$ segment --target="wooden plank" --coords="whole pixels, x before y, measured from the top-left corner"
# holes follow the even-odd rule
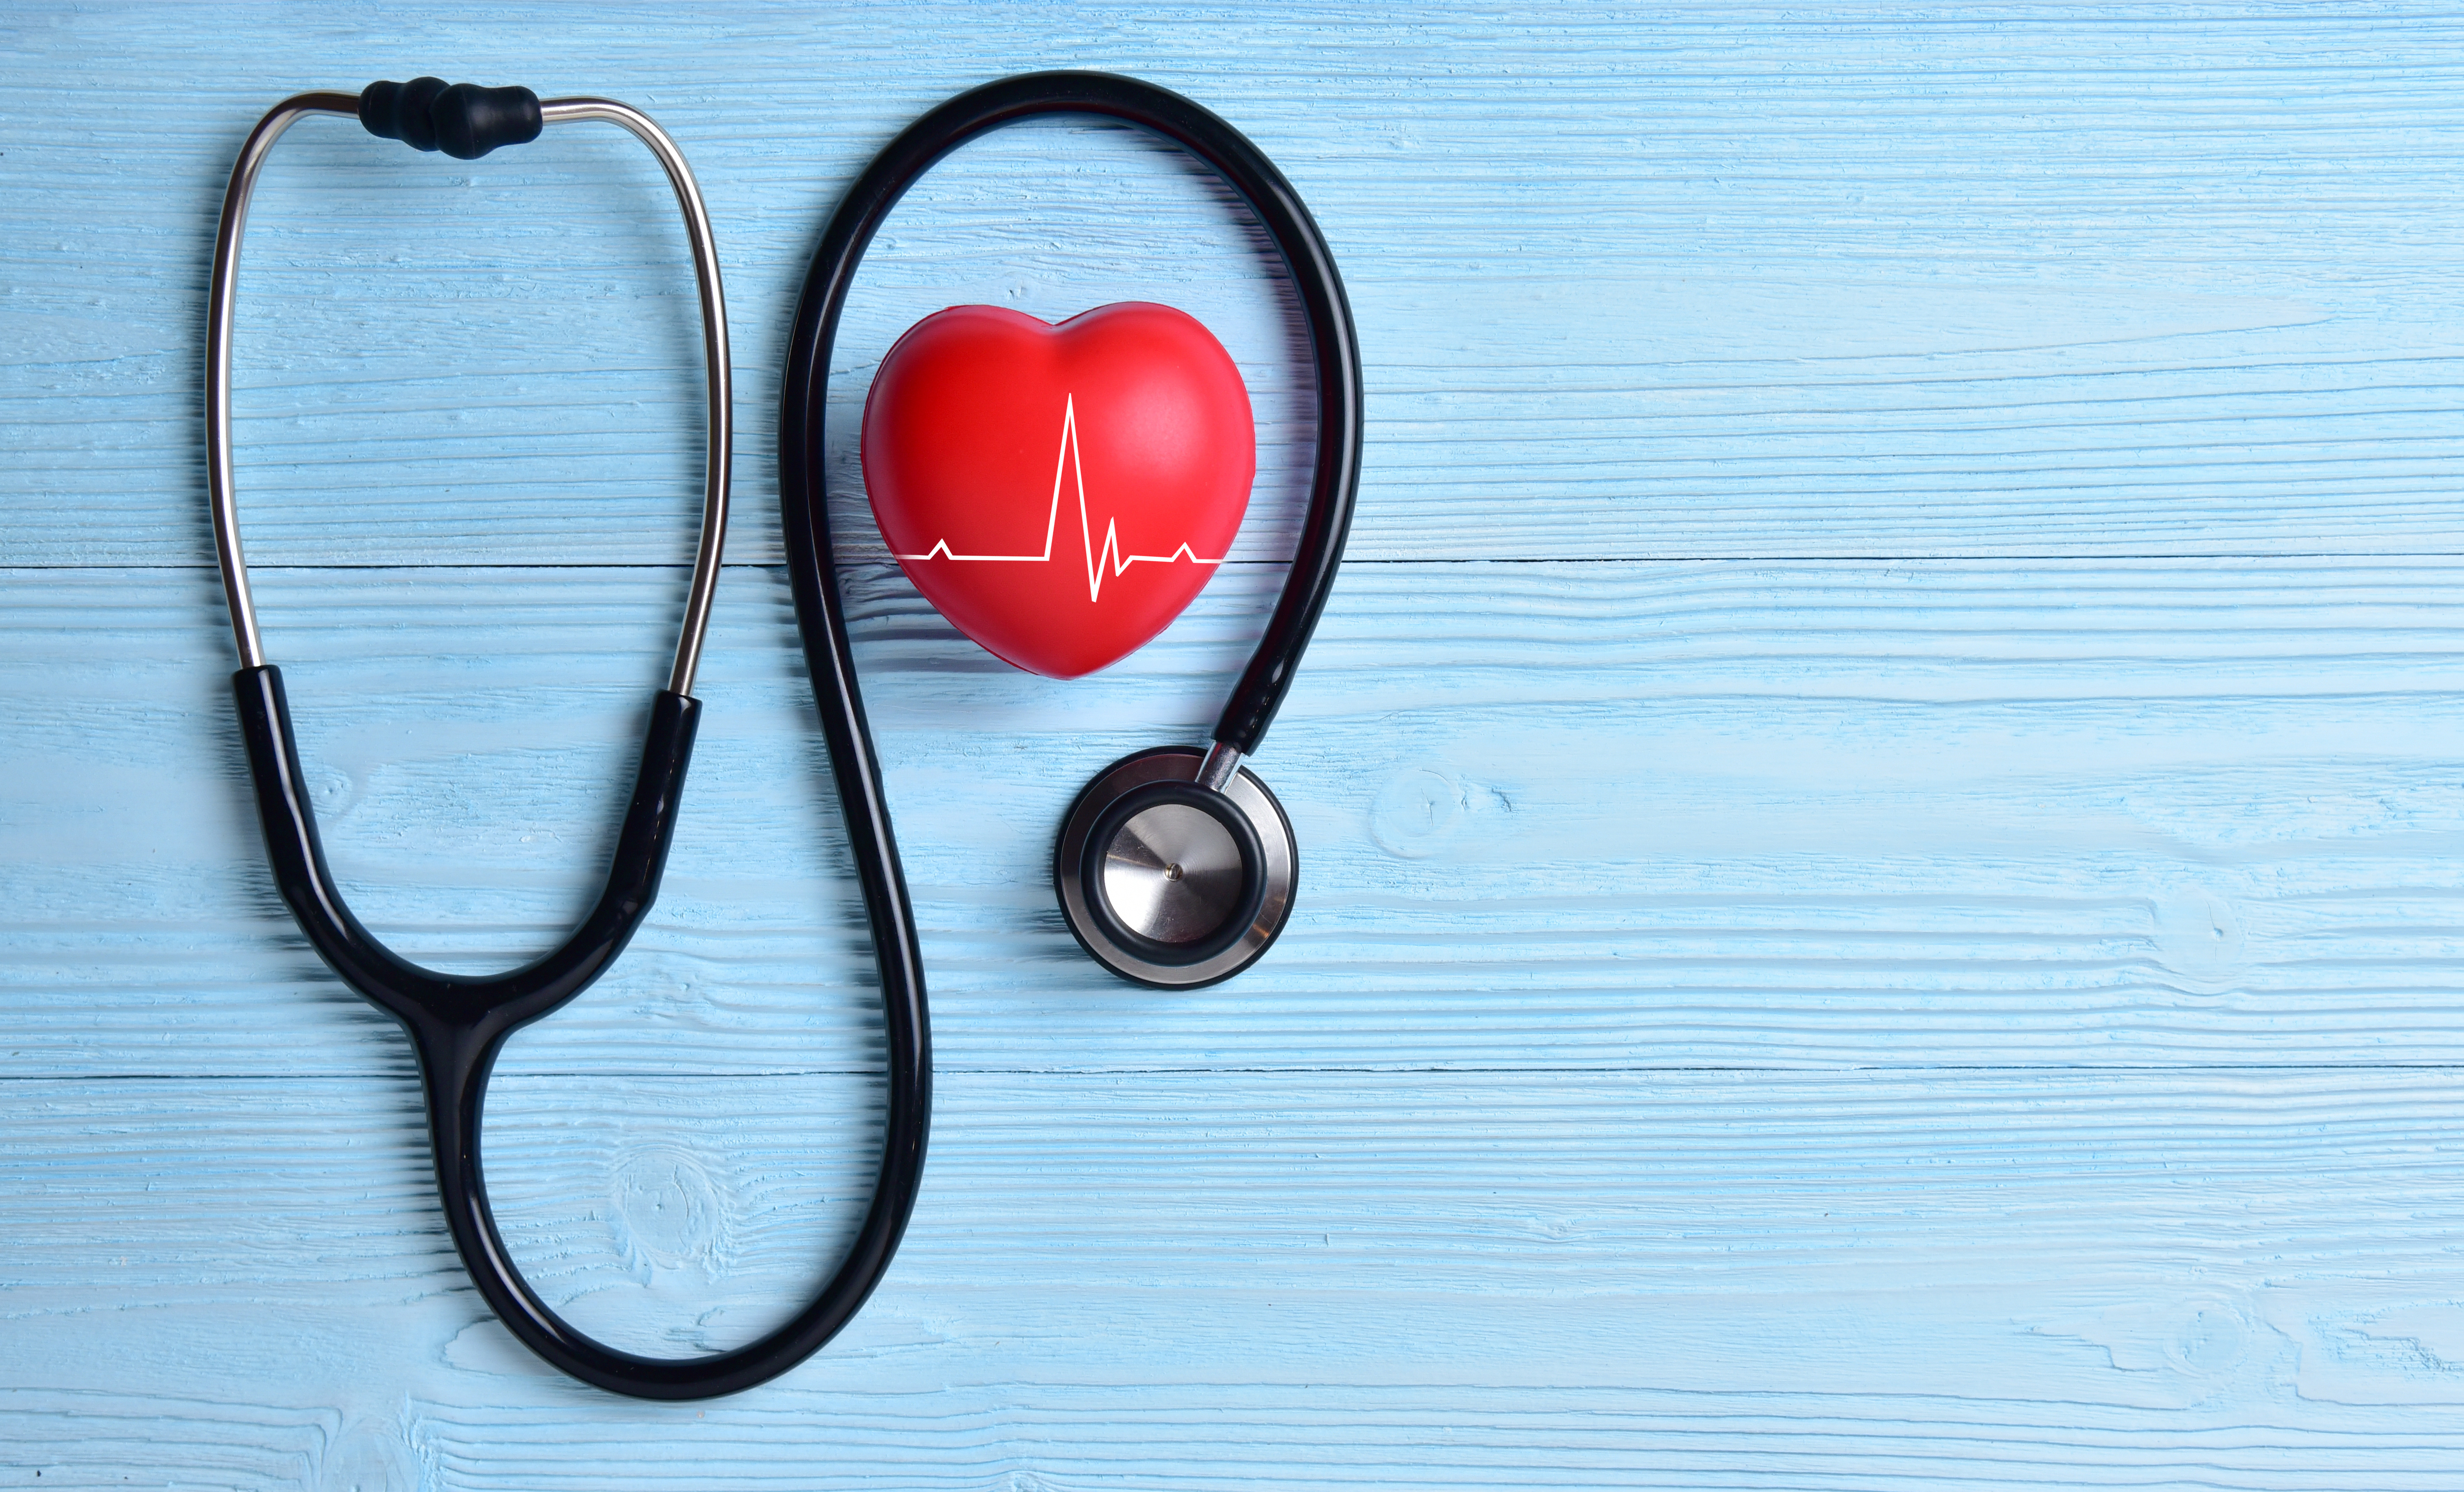
[[[962,1069],[2455,1062],[2464,1052],[2459,998],[2458,561],[2323,560],[1358,566],[1348,574],[1260,769],[1285,799],[1305,846],[1301,904],[1284,942],[1243,980],[1185,995],[1131,990],[1089,965],[1060,924],[1048,891],[1049,841],[1071,797],[1103,761],[1150,744],[1200,738],[1279,574],[1235,566],[1158,645],[1097,678],[1062,685],[1008,670],[953,633],[891,570],[859,577],[860,654],[934,978],[942,1064]],[[0,1029],[18,1070],[71,1075],[399,1069],[400,1041],[309,955],[267,882],[223,683],[229,654],[210,574],[22,572],[9,582],[10,779],[35,785],[0,805],[10,980]],[[549,946],[588,903],[680,600],[677,571],[264,571],[259,581],[269,648],[286,667],[336,867],[372,925],[412,954],[479,970]],[[773,571],[732,571],[701,686],[710,711],[665,895],[631,956],[606,981],[523,1042],[560,1071],[755,1071],[867,1065],[869,952],[844,863],[783,584]]]
[[[202,1477],[217,1484],[504,1487],[1259,1485],[2447,1487],[2463,1448],[2464,1318],[2453,1241],[2464,1225],[2463,1107],[2450,1072],[2329,1073],[1430,1073],[948,1074],[923,1206],[886,1286],[840,1342],[779,1385],[709,1406],[645,1406],[581,1390],[522,1355],[476,1306],[431,1215],[410,1086],[398,1080],[13,1082],[0,1157],[14,1226],[0,1425],[20,1485]],[[845,1094],[797,1079],[585,1081],[540,1073],[504,1083],[488,1137],[515,1248],[580,1319],[646,1346],[724,1343],[808,1287],[851,1203]]]
[[[401,72],[410,58],[640,99],[677,132],[711,197],[733,290],[744,472],[740,558],[774,559],[777,370],[801,266],[835,193],[889,134],[948,92],[1024,66],[1109,66],[1188,90],[1256,136],[1308,194],[1346,268],[1368,353],[1372,427],[1356,554],[1386,559],[2464,552],[2453,491],[2464,320],[2451,271],[2462,203],[2464,27],[2437,11],[1983,9],[1881,22],[1866,9],[1662,7],[1648,20],[1561,12],[1540,22],[1436,6],[1403,28],[1287,9],[1056,27],[1034,10],[847,5],[757,18],[570,14],[473,35],[446,11],[407,11],[383,35],[221,6],[20,14],[0,115],[12,123],[0,474],[16,499],[0,560],[33,565],[194,563],[204,552],[196,345],[217,192],[246,125],[284,93]],[[472,165],[413,157],[322,121],[286,143],[267,180],[243,295],[239,449],[251,536],[275,562],[670,562],[684,555],[695,464],[697,353],[679,233],[648,158],[605,131],[576,131]],[[1121,131],[1052,123],[972,145],[912,197],[869,263],[840,358],[834,470],[852,491],[850,428],[865,373],[901,327],[940,304],[981,299],[1056,317],[1130,296],[1176,300],[1214,324],[1258,391],[1265,457],[1248,556],[1284,553],[1308,428],[1289,298],[1227,201],[1171,156]]]
[[[0,15],[0,1486],[781,1487],[2455,1488],[2464,1384],[2458,920],[2457,288],[2464,22],[2430,7],[1751,7],[1677,2],[1641,16],[1554,11],[930,7],[445,10],[12,9]],[[845,1339],[777,1387],[697,1410],[611,1399],[545,1371],[480,1310],[439,1228],[403,1042],[306,952],[266,882],[222,683],[230,663],[203,512],[197,336],[216,196],[240,133],[278,96],[425,70],[630,99],[676,132],[716,211],[738,346],[739,499],[684,836],[655,921],[613,976],[509,1050],[491,1112],[491,1174],[517,1255],[583,1324],[649,1351],[742,1341],[806,1291],[852,1229],[876,1145],[878,1025],[774,543],[777,370],[795,287],[827,205],[890,132],[957,88],[1031,66],[1108,66],[1186,90],[1253,134],[1299,183],[1336,245],[1369,351],[1372,435],[1353,565],[1264,760],[1305,845],[1299,918],[1266,963],[1227,987],[1163,997],[1102,977],[1061,931],[1041,867],[1067,798],[1112,755],[1201,735],[1281,574],[1309,431],[1289,296],[1221,192],[1127,131],[1041,124],[969,148],[915,192],[870,258],[835,371],[833,451],[864,666],[933,969],[940,1078],[928,1189],[897,1268]],[[372,923],[419,957],[487,968],[551,942],[586,899],[679,603],[698,456],[696,330],[673,213],[647,157],[599,129],[464,165],[317,124],[286,143],[266,183],[242,305],[241,486],[274,652],[289,670],[337,864]],[[1010,673],[954,637],[869,549],[848,429],[872,362],[914,316],[963,299],[1056,316],[1129,296],[1184,304],[1224,337],[1259,400],[1263,474],[1237,562],[1163,642],[1102,678],[1062,687]]]

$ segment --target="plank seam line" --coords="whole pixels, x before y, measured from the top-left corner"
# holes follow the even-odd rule
[[[2130,1074],[2277,1076],[2385,1072],[2460,1073],[2464,1063],[2273,1064],[2218,1064],[2116,1065],[2032,1064],[1876,1064],[1839,1067],[1715,1064],[1610,1066],[1051,1067],[938,1066],[940,1076],[1088,1077],[1169,1076],[1607,1076],[1721,1073],[1794,1076],[1816,1079],[1870,1074],[1994,1075],[2053,1073],[2096,1076]],[[277,1073],[0,1073],[0,1084],[118,1082],[240,1082],[272,1083],[347,1081],[413,1077],[408,1067],[376,1070],[365,1068]],[[854,1066],[693,1072],[649,1069],[500,1069],[497,1076],[562,1081],[665,1079],[720,1082],[751,1078],[879,1076],[872,1066]]]
[[[1796,563],[2084,563],[2215,560],[2282,561],[2335,560],[2396,561],[2464,559],[2464,551],[2327,550],[2323,551],[2223,551],[2055,553],[1973,552],[1889,554],[1815,552],[1648,555],[1434,557],[1430,558],[1347,557],[1344,566],[1470,565],[1699,564],[1721,562]],[[440,560],[415,563],[251,563],[252,573],[404,572],[445,570],[513,572],[546,571],[690,571],[690,561],[545,561],[516,563]],[[213,563],[0,563],[0,570],[58,574],[216,573]],[[730,571],[785,571],[784,563],[744,560],[724,563]],[[1288,560],[1224,560],[1225,568],[1283,568]],[[888,568],[888,560],[866,557],[842,560],[842,564]]]

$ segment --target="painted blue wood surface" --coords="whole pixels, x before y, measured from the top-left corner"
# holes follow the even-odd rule
[[[2464,1488],[2464,530],[2453,496],[2464,463],[2464,21],[2431,6],[1485,9],[723,6],[497,10],[19,6],[0,14],[0,1485],[464,1489],[801,1487]],[[837,192],[890,132],[951,91],[1012,70],[1065,64],[1132,71],[1190,92],[1257,137],[1309,197],[1350,278],[1370,365],[1371,440],[1355,556],[1264,760],[1304,841],[1301,909],[1269,959],[1230,985],[1164,997],[1100,976],[1059,926],[1042,865],[1060,811],[1095,764],[1203,730],[1282,577],[1309,431],[1289,296],[1233,205],[1174,156],[1115,128],[1045,123],[970,146],[914,194],[869,261],[834,386],[844,524],[869,535],[847,431],[873,360],[915,315],[975,299],[1057,316],[1134,295],[1204,316],[1256,391],[1265,450],[1239,560],[1156,646],[1067,686],[1010,672],[956,636],[861,542],[849,601],[934,981],[939,1105],[924,1202],[887,1285],[841,1341],[781,1383],[698,1410],[610,1400],[532,1363],[477,1306],[437,1221],[407,1050],[303,946],[263,873],[225,686],[231,659],[204,513],[198,368],[211,221],[237,140],[283,94],[426,72],[627,99],[677,135],[715,212],[738,352],[739,509],[700,691],[710,707],[665,897],[618,971],[508,1052],[486,1141],[509,1243],[552,1301],[626,1346],[678,1352],[745,1341],[815,1283],[859,1214],[878,1120],[873,996],[775,542],[777,362],[803,262]],[[698,457],[696,334],[681,235],[649,158],[601,129],[460,165],[312,121],[270,168],[248,248],[238,376],[240,486],[270,652],[286,668],[335,866],[373,927],[419,957],[475,970],[545,946],[584,903],[679,608]]]

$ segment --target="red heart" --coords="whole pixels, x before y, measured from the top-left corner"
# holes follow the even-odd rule
[[[1125,301],[1090,310],[1059,324],[989,305],[952,307],[921,319],[894,344],[872,382],[862,427],[861,459],[872,509],[887,544],[915,586],[952,624],[998,657],[1035,673],[1070,679],[1109,666],[1159,634],[1199,592],[1228,551],[1244,513],[1255,472],[1255,432],[1246,390],[1229,355],[1198,319],[1165,305]]]

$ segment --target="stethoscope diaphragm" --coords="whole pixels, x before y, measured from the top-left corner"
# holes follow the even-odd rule
[[[1194,747],[1166,747],[1132,755],[1110,765],[1082,791],[1067,815],[1055,847],[1054,885],[1069,931],[1091,956],[1120,977],[1157,988],[1191,989],[1232,977],[1257,961],[1279,937],[1292,911],[1297,870],[1296,839],[1281,804],[1255,774],[1239,768],[1217,789],[1198,781],[1206,755]]]

